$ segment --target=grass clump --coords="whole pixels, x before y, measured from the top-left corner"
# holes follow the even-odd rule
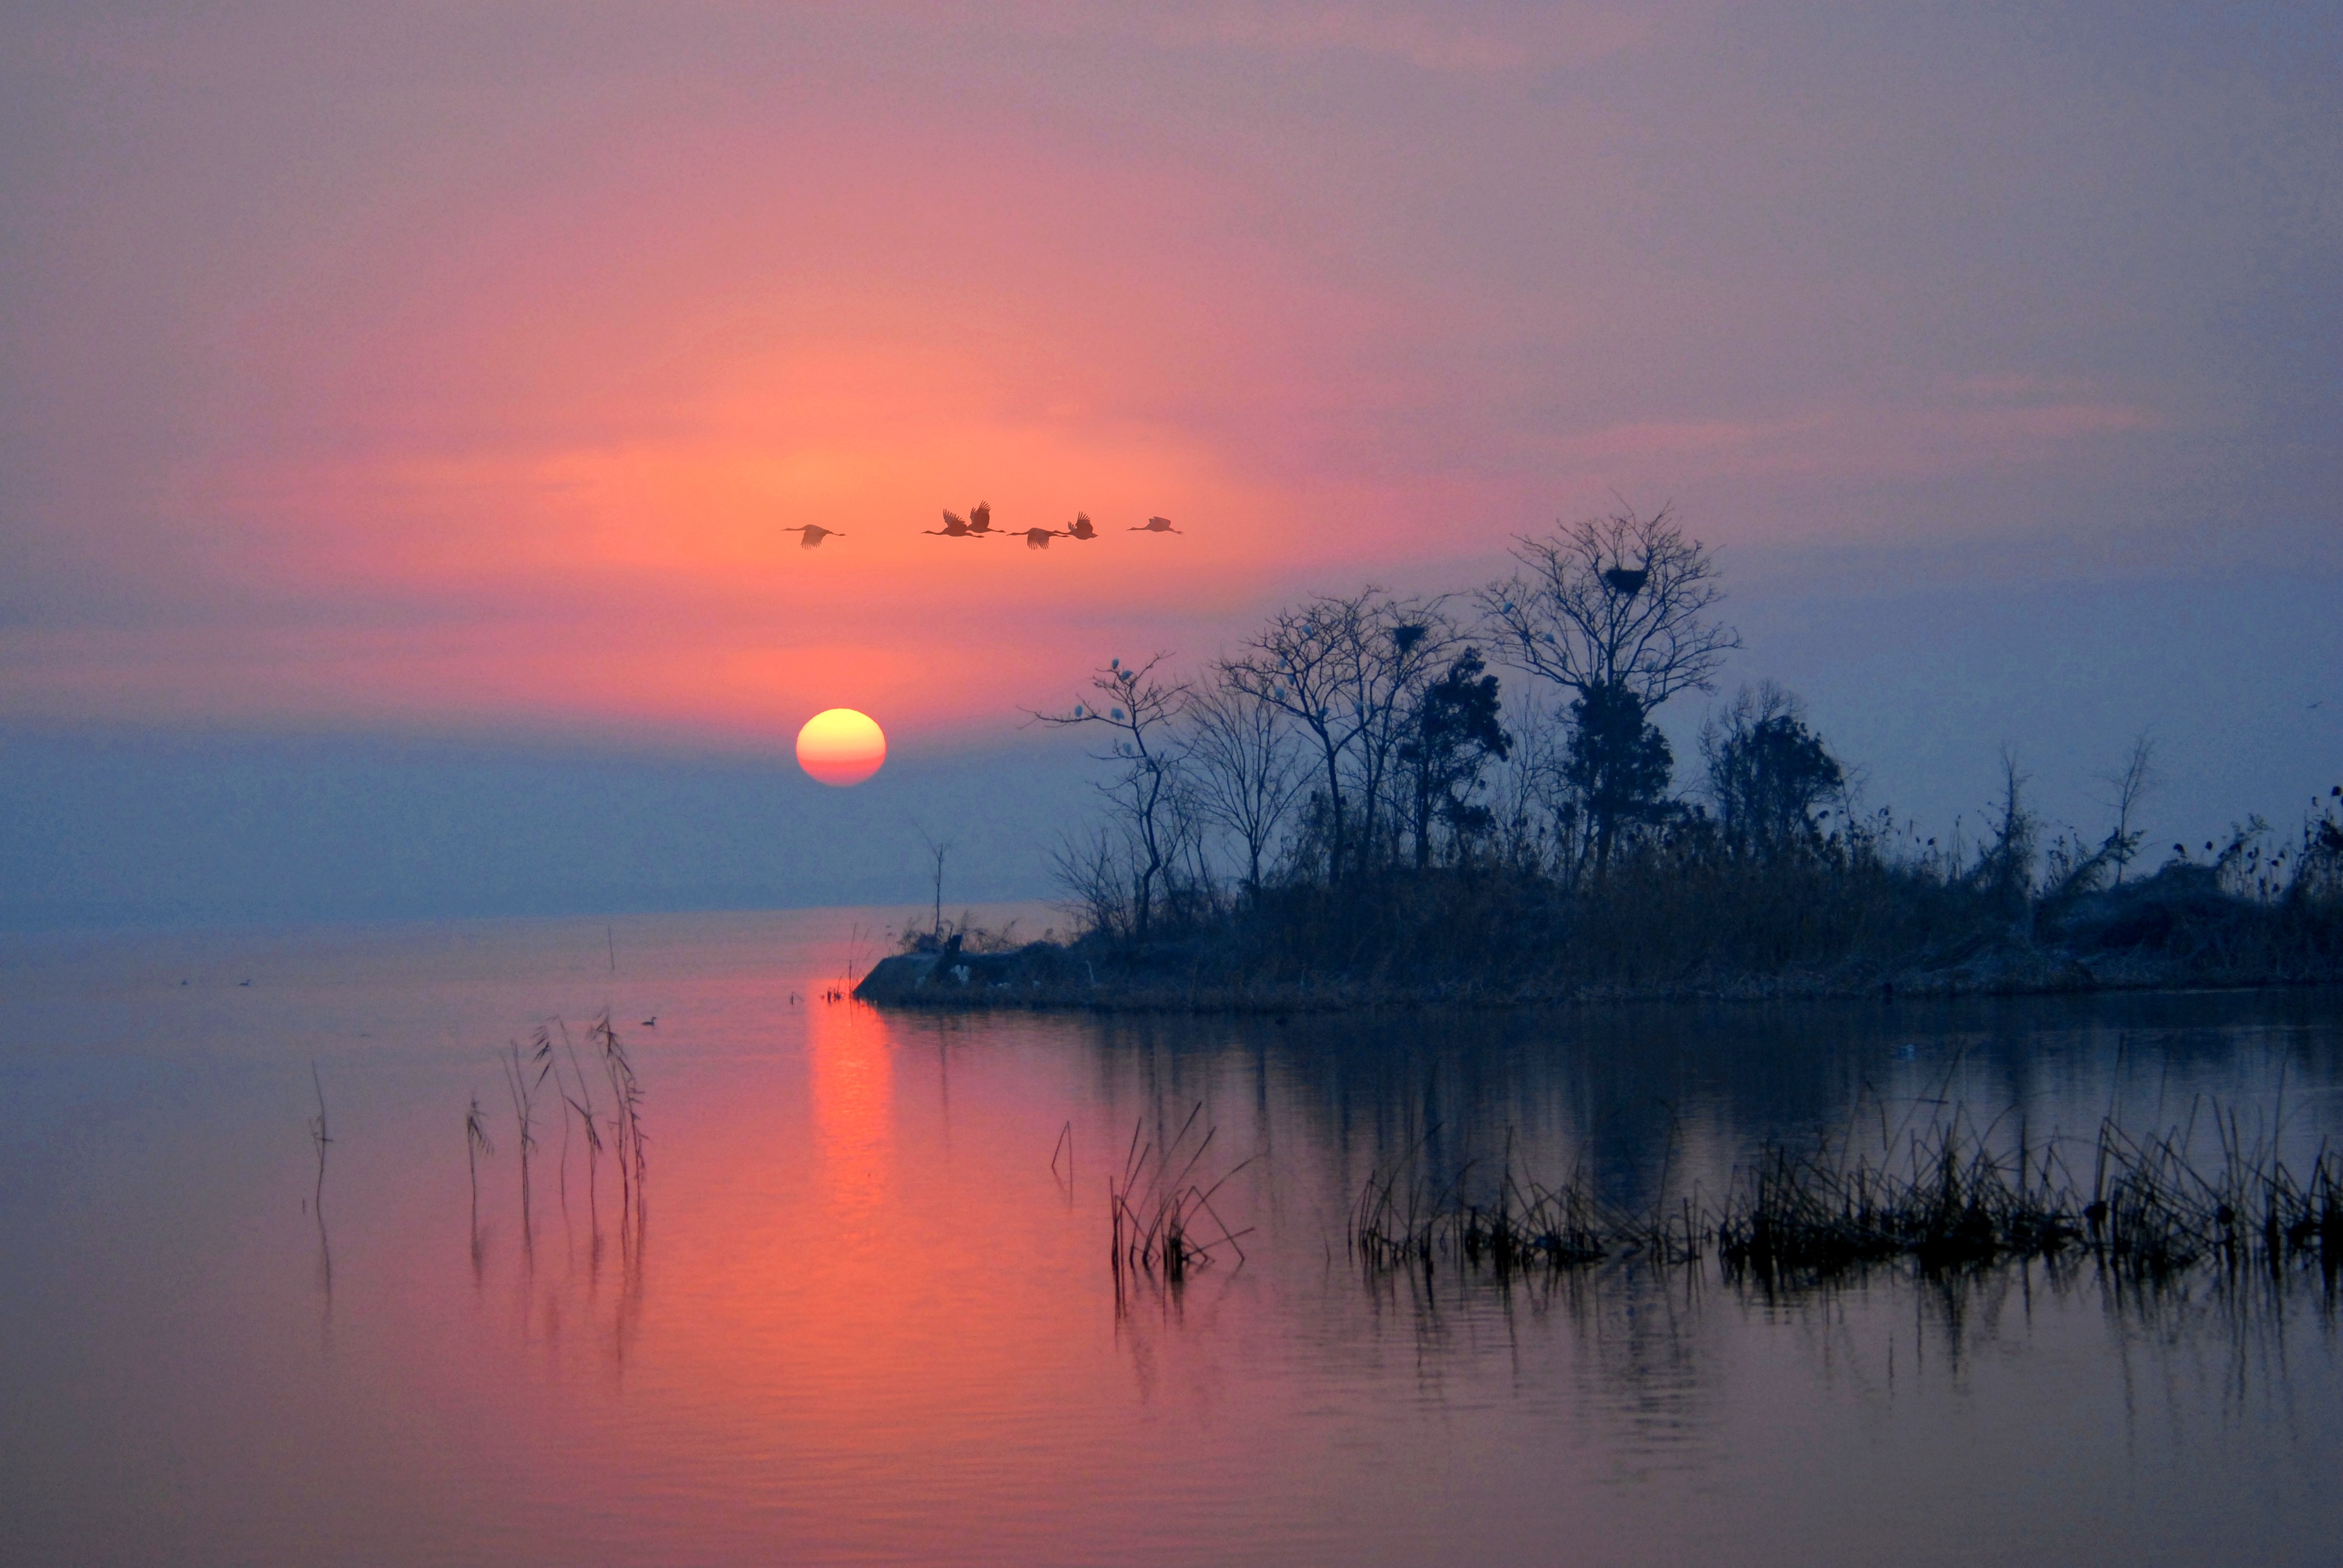
[[[1509,1139],[1507,1153],[1491,1189],[1480,1193],[1474,1163],[1467,1161],[1446,1181],[1433,1182],[1420,1172],[1416,1155],[1370,1176],[1353,1210],[1345,1239],[1350,1254],[1372,1271],[1415,1264],[1428,1269],[1444,1256],[1469,1269],[1487,1268],[1502,1278],[1531,1270],[1565,1271],[1631,1256],[1672,1263],[1697,1261],[1703,1241],[1689,1199],[1673,1214],[1664,1207],[1634,1214],[1601,1201],[1584,1171],[1550,1188],[1515,1171]]]
[[[1212,1178],[1202,1165],[1218,1131],[1210,1127],[1196,1134],[1203,1105],[1198,1103],[1175,1135],[1160,1146],[1152,1140],[1142,1141],[1143,1122],[1136,1122],[1121,1173],[1110,1179],[1111,1257],[1119,1308],[1126,1300],[1127,1285],[1142,1279],[1179,1287],[1193,1271],[1210,1265],[1223,1250],[1244,1261],[1241,1240],[1252,1228],[1232,1231],[1212,1205],[1215,1194],[1252,1161],[1244,1161]]]
[[[1997,1153],[1957,1120],[1931,1135],[1913,1137],[1902,1169],[1818,1154],[1800,1156],[1779,1145],[1762,1150],[1715,1221],[1719,1257],[1728,1272],[1765,1281],[1826,1276],[1891,1259],[1907,1258],[1929,1271],[1975,1266],[2006,1259],[2055,1255],[2083,1235],[2080,1204],[2058,1180],[2056,1149]]]
[[[2087,1145],[2062,1139],[2006,1144],[1957,1112],[1950,1121],[1883,1138],[1875,1154],[1825,1142],[1807,1152],[1768,1143],[1737,1171],[1722,1201],[1710,1208],[1691,1193],[1638,1213],[1604,1202],[1583,1174],[1549,1188],[1516,1174],[1511,1151],[1493,1181],[1476,1180],[1470,1162],[1437,1184],[1413,1173],[1413,1158],[1369,1177],[1352,1210],[1347,1238],[1351,1254],[1373,1272],[1446,1262],[1502,1280],[1531,1271],[1559,1272],[1630,1258],[1670,1266],[1697,1262],[1710,1244],[1725,1279],[1769,1292],[1821,1284],[1886,1265],[1942,1276],[2036,1259],[2088,1261],[2127,1284],[2164,1286],[2197,1271],[2317,1271],[2330,1292],[2343,1282],[2343,1154],[2321,1145],[2300,1171],[2278,1155],[2274,1140],[2245,1140],[2234,1115],[2214,1118],[2220,1158],[2207,1169],[2192,1161],[2195,1122],[2153,1135],[2133,1134],[2109,1116]],[[2089,1181],[2073,1174],[2087,1150]]]

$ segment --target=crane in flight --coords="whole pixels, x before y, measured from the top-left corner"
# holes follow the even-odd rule
[[[993,531],[989,501],[981,501],[970,509],[968,518],[969,533],[976,537],[990,537]]]
[[[1064,532],[1064,536],[1080,540],[1095,540],[1098,537],[1094,526],[1086,513],[1079,513]]]
[[[1066,537],[1046,528],[1035,527],[1023,531],[1023,536],[1029,549],[1046,549],[1051,538]]]
[[[980,538],[985,536],[972,529],[969,520],[947,509],[942,514],[944,528],[938,529],[921,530],[922,534],[955,538]]]
[[[1171,520],[1165,518],[1158,516],[1150,518],[1144,525],[1132,527],[1126,531],[1143,531],[1154,533],[1181,533],[1182,531],[1172,527]]]
[[[800,548],[810,549],[818,548],[825,538],[831,537],[843,537],[842,533],[816,525],[808,524],[786,528],[781,531],[794,531],[801,533]]]

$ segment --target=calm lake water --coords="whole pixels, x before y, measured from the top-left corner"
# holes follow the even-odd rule
[[[2136,1129],[2210,1124],[2209,1103],[2303,1157],[2343,1129],[2343,1009],[2331,992],[1739,1010],[1644,1007],[1529,1015],[1166,1020],[890,1016],[821,998],[891,912],[843,911],[176,935],[8,938],[0,948],[0,1557],[12,1563],[2331,1563],[2343,1520],[2343,1342],[2316,1272],[2283,1285],[2117,1293],[2086,1266],[2013,1269],[1948,1285],[1890,1268],[1829,1290],[1765,1298],[1715,1271],[1613,1264],[1558,1281],[1365,1274],[1344,1256],[1346,1211],[1379,1164],[1503,1157],[1550,1180],[1582,1170],[1621,1202],[1724,1187],[1759,1145],[1947,1114],[2087,1138],[2111,1107]],[[613,1171],[546,1111],[528,1227],[496,1053],[555,1016],[577,1033],[610,1005],[640,1074],[649,1177],[640,1242],[620,1235]],[[1247,1252],[1117,1303],[1105,1185],[1133,1137],[1164,1139],[1201,1103],[1213,1175],[1250,1159],[1215,1199]],[[474,1093],[493,1113],[474,1230],[463,1119]],[[314,1062],[333,1139],[315,1213]]]

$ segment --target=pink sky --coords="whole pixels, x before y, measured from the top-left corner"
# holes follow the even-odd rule
[[[6,289],[0,719],[622,733],[783,751],[806,714],[850,704],[912,738],[998,735],[1110,654],[1209,654],[1283,595],[1359,583],[1463,588],[1492,572],[1510,535],[1610,505],[1673,500],[1733,572],[1736,607],[2015,582],[2083,586],[2337,572],[2335,357],[2343,156],[2331,22],[2266,25],[1675,5],[750,6],[689,5],[247,6],[146,15],[19,5],[0,26]],[[1047,551],[918,537],[980,498],[1012,528],[1091,515],[1108,537]],[[783,527],[809,522],[843,534],[809,552]],[[1177,519],[1182,538],[1125,534],[1151,512]]]

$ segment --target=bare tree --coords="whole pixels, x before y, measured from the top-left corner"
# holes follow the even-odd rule
[[[1574,879],[1567,861],[1552,859],[1566,853],[1568,836],[1559,832],[1567,809],[1568,794],[1562,748],[1562,723],[1550,698],[1538,687],[1518,686],[1506,698],[1502,723],[1515,743],[1496,769],[1493,810],[1500,827],[1504,855],[1516,866],[1550,871],[1566,882]]]
[[[1362,832],[1357,846],[1363,867],[1386,854],[1395,859],[1404,810],[1403,759],[1410,739],[1419,738],[1418,720],[1425,695],[1461,645],[1460,633],[1443,597],[1401,600],[1384,598],[1370,606],[1369,631],[1353,700],[1365,718],[1355,756]]]
[[[1683,689],[1709,689],[1727,654],[1741,646],[1737,632],[1709,615],[1723,596],[1715,560],[1702,542],[1686,538],[1668,508],[1646,518],[1631,509],[1560,528],[1550,538],[1520,538],[1513,554],[1522,569],[1482,591],[1479,604],[1498,635],[1500,658],[1574,692],[1573,764],[1578,774],[1599,875],[1605,871],[1620,821],[1652,806],[1640,793],[1657,777],[1658,789],[1665,789],[1664,740],[1648,722],[1650,711]]]
[[[930,934],[935,941],[941,942],[940,894],[948,855],[955,847],[955,841],[948,838],[940,839],[933,836],[924,825],[915,819],[913,825],[923,843],[931,862],[933,898],[933,921]]]
[[[1130,888],[1123,873],[1126,856],[1119,852],[1114,833],[1100,826],[1085,836],[1066,835],[1051,855],[1057,884],[1066,892],[1071,908],[1090,929],[1105,934],[1129,930],[1131,909]]]
[[[1349,865],[1371,861],[1398,749],[1405,739],[1414,697],[1455,646],[1459,636],[1441,598],[1397,599],[1373,585],[1353,597],[1322,596],[1278,612],[1237,656],[1222,662],[1223,676],[1232,688],[1289,717],[1310,740],[1323,785],[1329,875],[1339,880]]]
[[[1165,911],[1187,920],[1209,915],[1213,910],[1216,886],[1209,844],[1213,820],[1204,809],[1197,782],[1198,769],[1184,735],[1176,748],[1179,760],[1172,772],[1166,800],[1168,812],[1167,857],[1161,903]]]
[[[1968,872],[1969,884],[1991,895],[2009,912],[2030,920],[2040,828],[2038,820],[2023,801],[2023,791],[2032,778],[2019,771],[2015,755],[2005,747],[2001,756],[2003,783],[2001,801],[1986,809],[1990,840],[1980,846],[1975,865]]]
[[[1246,893],[1259,893],[1262,860],[1288,813],[1306,775],[1293,747],[1289,719],[1277,708],[1251,695],[1222,670],[1217,679],[1193,697],[1187,709],[1187,754],[1195,765],[1193,784],[1196,808],[1206,819],[1229,831],[1244,848]]]
[[[2112,791],[2107,804],[2117,813],[2117,821],[2104,851],[2115,866],[2115,882],[2120,886],[2127,864],[2137,857],[2143,834],[2132,822],[2145,799],[2161,786],[2163,777],[2154,759],[2154,741],[2145,730],[2136,736],[2127,760],[2121,768],[2098,777]]]
[[[1354,678],[1363,642],[1363,594],[1349,600],[1324,597],[1278,611],[1238,656],[1223,662],[1224,676],[1233,689],[1290,718],[1311,741],[1321,777],[1329,827],[1329,872],[1339,879],[1348,828],[1342,759],[1357,739],[1363,719],[1351,711],[1343,697]]]
[[[1100,726],[1112,733],[1106,750],[1091,753],[1094,759],[1118,765],[1113,777],[1097,786],[1112,805],[1131,854],[1131,933],[1141,941],[1148,937],[1158,889],[1178,853],[1180,824],[1175,808],[1180,759],[1174,726],[1192,692],[1186,683],[1157,678],[1153,672],[1168,655],[1158,654],[1141,666],[1126,666],[1118,658],[1094,672],[1090,687],[1095,699],[1076,702],[1068,712],[1033,714],[1037,720],[1056,726]],[[1093,874],[1098,864],[1083,855]]]
[[[1550,538],[1520,538],[1513,555],[1523,569],[1483,591],[1479,602],[1499,633],[1504,660],[1586,696],[1609,687],[1626,689],[1647,712],[1684,689],[1708,689],[1726,654],[1742,646],[1736,630],[1707,617],[1723,597],[1715,559],[1701,542],[1687,538],[1666,508],[1646,518],[1630,510],[1564,527]]]

